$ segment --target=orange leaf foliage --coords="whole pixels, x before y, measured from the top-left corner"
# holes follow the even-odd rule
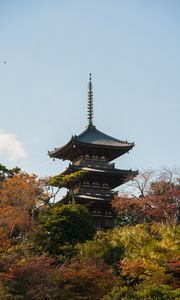
[[[38,192],[36,180],[36,176],[32,175],[33,176],[23,173],[22,173],[13,177],[2,182],[0,188],[0,233],[1,231],[0,237],[0,241],[1,247],[5,247],[9,245],[12,236],[14,232],[17,227],[22,236],[23,232],[25,232],[33,222],[32,213],[33,215],[33,210],[37,201],[38,196]]]

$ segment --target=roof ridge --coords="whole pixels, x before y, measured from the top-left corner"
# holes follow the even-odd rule
[[[83,132],[78,135],[76,135],[74,136],[75,140],[80,141],[82,137],[87,135],[88,133],[90,134],[94,132],[95,133],[102,137],[106,138],[112,141],[120,143],[129,145],[133,145],[135,143],[130,143],[126,141],[115,138],[99,130],[94,126],[90,126],[92,127],[89,127],[83,131]]]

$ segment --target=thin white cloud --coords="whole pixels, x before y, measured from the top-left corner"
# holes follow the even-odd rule
[[[13,161],[20,160],[26,158],[27,154],[23,147],[21,143],[16,136],[16,135],[9,133],[5,133],[4,131],[0,130],[0,154],[5,155],[9,160]]]

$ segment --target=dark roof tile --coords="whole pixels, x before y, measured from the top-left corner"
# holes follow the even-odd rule
[[[90,126],[92,127],[89,127],[79,135],[78,136],[74,136],[73,139],[77,141],[89,144],[100,145],[109,146],[113,146],[119,147],[117,146],[124,147],[122,146],[128,147],[126,146],[134,145],[133,143],[129,143],[126,141],[122,141],[118,139],[112,137],[98,130],[97,130],[95,126]]]

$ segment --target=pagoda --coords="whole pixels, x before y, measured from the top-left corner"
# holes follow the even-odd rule
[[[101,229],[112,228],[114,225],[115,215],[111,207],[111,203],[116,194],[114,189],[136,176],[138,172],[137,171],[117,169],[112,161],[126,153],[134,147],[134,143],[131,143],[114,138],[98,130],[93,124],[93,94],[91,77],[91,73],[88,85],[88,125],[85,131],[78,135],[72,136],[68,143],[61,147],[48,152],[49,156],[54,159],[68,160],[71,162],[66,170],[61,174],[71,174],[76,171],[83,170],[85,171],[83,176],[78,179],[71,187],[71,190],[73,190],[74,198],[76,202],[87,206],[92,215],[92,224],[95,229]],[[61,201],[64,203],[68,203],[73,202],[68,192],[67,194]]]

